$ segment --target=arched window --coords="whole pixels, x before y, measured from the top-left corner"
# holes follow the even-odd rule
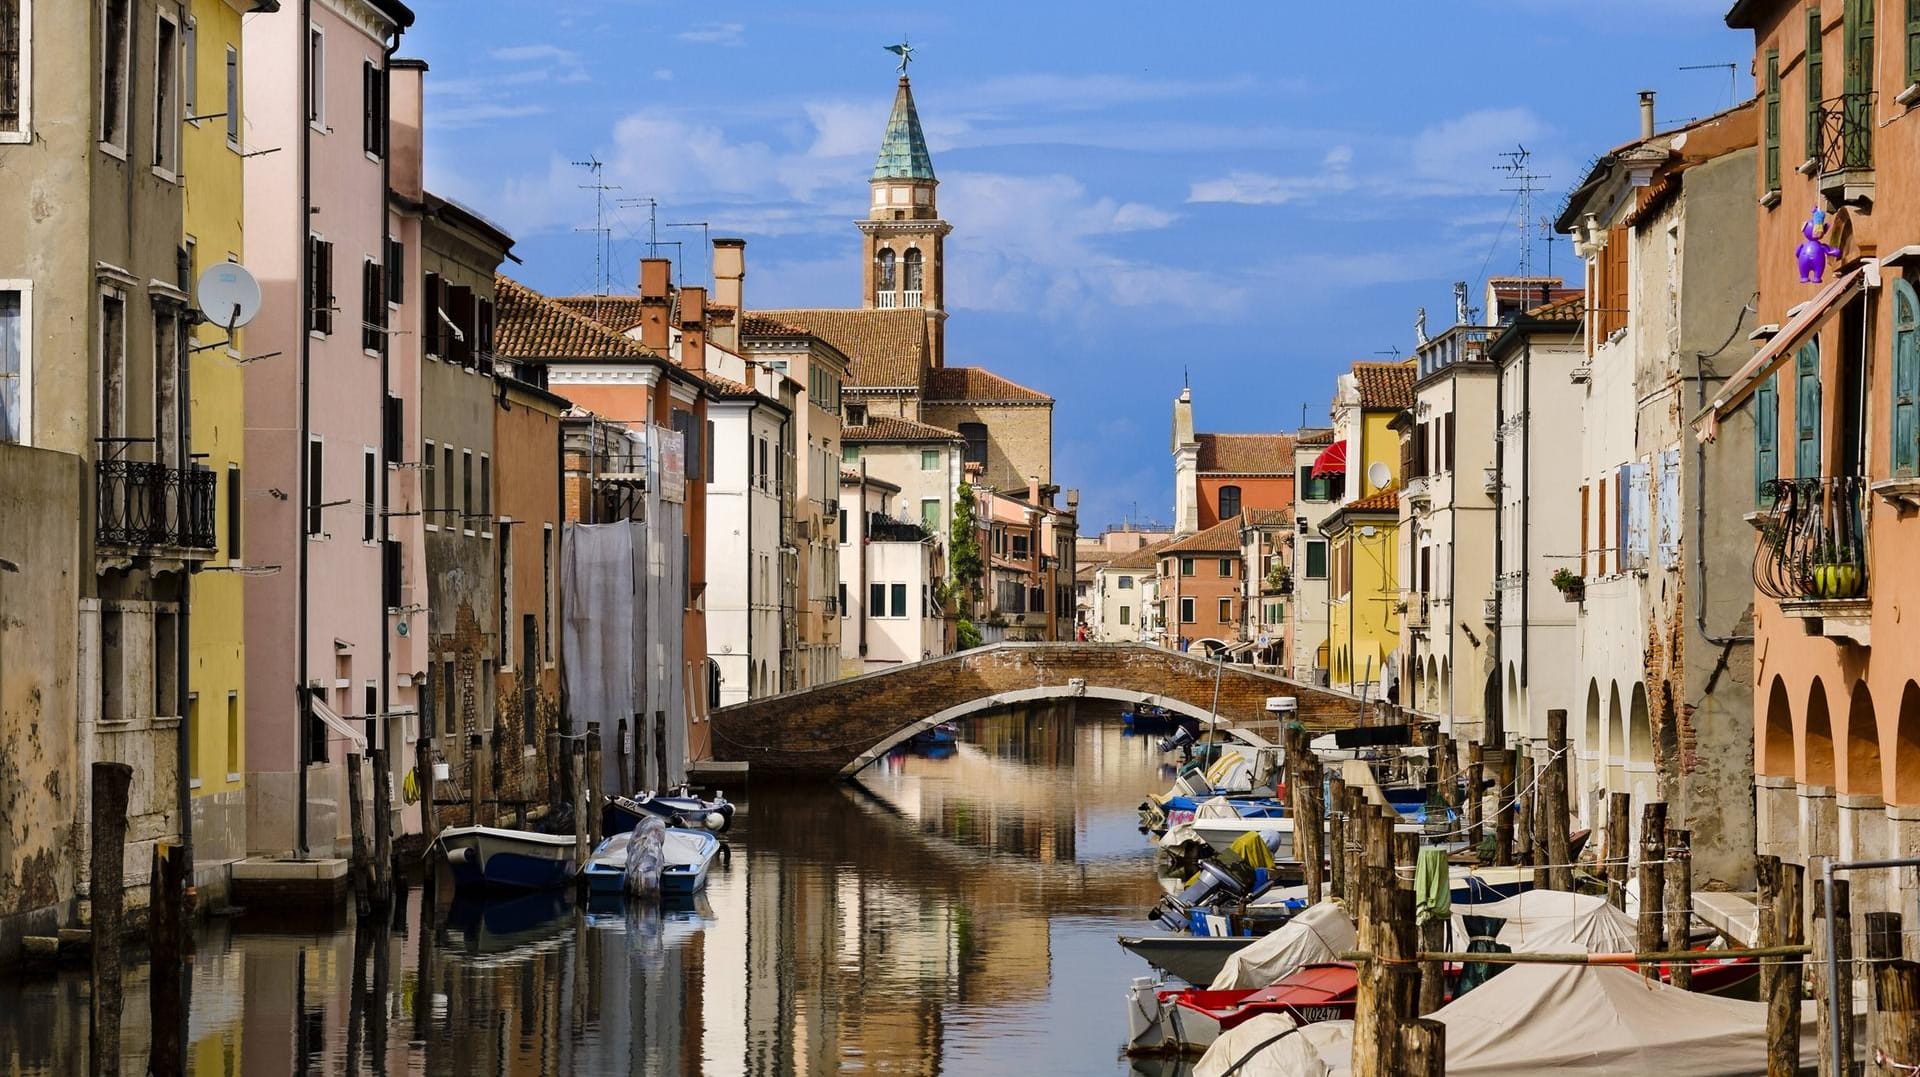
[[[1920,295],[1905,279],[1895,278],[1892,285],[1893,310],[1893,397],[1891,431],[1893,476],[1909,478],[1920,474]]]
[[[1226,485],[1219,488],[1218,495],[1218,515],[1220,520],[1224,521],[1240,515],[1241,509],[1241,489],[1235,485]]]
[[[895,255],[892,250],[883,248],[877,256],[877,290],[883,292],[891,292],[895,290]]]
[[[910,248],[903,254],[904,272],[904,290],[911,292],[918,292],[922,290],[922,255],[918,249]]]
[[[1796,434],[1795,479],[1820,478],[1822,457],[1820,440],[1821,418],[1820,352],[1816,341],[1808,341],[1799,348],[1796,358],[1796,393],[1794,403]]]

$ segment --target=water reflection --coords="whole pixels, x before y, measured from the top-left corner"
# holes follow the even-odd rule
[[[411,891],[389,921],[359,925],[285,923],[266,911],[206,926],[194,960],[189,1059],[195,1074],[550,1074],[1123,1073],[1121,987],[1144,968],[1114,944],[1116,930],[1137,928],[1158,891],[1149,846],[1135,829],[1134,805],[1164,779],[1150,738],[1126,738],[1111,715],[1046,708],[968,722],[956,747],[934,759],[899,752],[872,767],[861,785],[755,786],[742,807],[731,865],[716,864],[708,890],[691,904],[641,912],[553,893],[484,904],[449,901],[446,889]],[[0,985],[0,1072],[85,1072],[85,979],[66,975]],[[140,973],[130,979],[123,1048],[127,1073],[144,1069],[146,988]]]

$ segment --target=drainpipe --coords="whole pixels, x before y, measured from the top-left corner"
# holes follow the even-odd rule
[[[370,749],[377,745],[385,745],[391,749],[390,725],[392,710],[390,699],[393,679],[388,604],[384,589],[392,488],[386,463],[386,448],[383,443],[381,454],[381,505],[378,513],[381,563],[381,594],[377,603],[380,649],[378,715],[368,717]],[[381,248],[383,267],[387,256],[391,159],[391,66],[405,28],[396,26],[390,40],[383,44],[382,81],[382,113],[380,117],[382,147],[378,238]],[[391,384],[391,332],[382,336],[380,358],[382,437],[386,434],[385,419]],[[389,749],[386,772],[375,776],[375,780],[388,781],[398,758]],[[510,643],[503,638],[500,645],[503,652],[510,654]],[[386,298],[381,295],[377,299],[384,313]],[[402,450],[397,444],[394,448],[396,455]]]
[[[1528,689],[1531,652],[1530,639],[1530,600],[1532,580],[1530,566],[1530,498],[1523,497],[1520,501],[1521,525],[1520,531],[1521,593],[1520,617],[1522,638],[1522,651],[1520,663],[1520,684],[1523,690]],[[1521,479],[1523,483],[1530,479],[1531,419],[1530,375],[1531,371],[1531,334],[1523,344],[1521,389],[1522,395],[1520,414],[1521,428]]]
[[[868,635],[867,622],[872,613],[867,581],[869,548],[867,539],[869,520],[866,509],[868,476],[867,463],[863,453],[860,465],[858,494],[855,508],[857,525],[856,540],[856,555],[859,566],[858,574],[862,611],[858,627],[858,654],[864,660],[868,652]]]
[[[295,329],[299,339],[299,402],[295,450],[299,474],[298,489],[296,628],[296,828],[295,859],[306,860],[309,850],[308,803],[308,751],[312,718],[310,707],[308,642],[309,638],[309,544],[307,516],[312,495],[309,490],[308,445],[311,412],[309,386],[311,366],[311,337],[306,328],[311,309],[304,308]],[[298,147],[300,178],[299,211],[296,218],[296,250],[302,252],[301,267],[296,273],[296,297],[304,298],[309,290],[307,249],[312,225],[311,128],[307,113],[311,104],[305,100],[304,88],[310,85],[309,58],[306,36],[311,23],[313,0],[302,0],[296,40],[298,86],[303,87],[298,121],[300,132]]]
[[[1482,699],[1483,715],[1480,739],[1483,745],[1487,744],[1489,730],[1499,731],[1504,739],[1504,697],[1499,690],[1503,682],[1503,636],[1505,545],[1504,539],[1505,444],[1505,371],[1496,368],[1495,507],[1495,517],[1493,593],[1494,615],[1490,624],[1490,652],[1495,688],[1493,699]]]

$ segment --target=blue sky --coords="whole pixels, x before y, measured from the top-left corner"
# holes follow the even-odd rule
[[[858,305],[859,269],[855,228],[894,87],[890,43],[907,34],[915,44],[914,87],[950,222],[948,362],[982,364],[1056,396],[1054,481],[1083,490],[1082,527],[1171,515],[1170,404],[1190,376],[1201,430],[1275,430],[1325,420],[1335,374],[1353,360],[1411,348],[1414,308],[1426,306],[1435,329],[1451,322],[1451,283],[1516,270],[1522,239],[1497,154],[1524,143],[1542,180],[1532,216],[1551,216],[1593,156],[1637,133],[1637,89],[1657,89],[1662,124],[1717,111],[1750,89],[1750,37],[1724,28],[1725,0],[1391,0],[1367,5],[1066,3],[687,5],[635,0],[417,0],[419,19],[402,52],[428,60],[427,151],[429,185],[497,219],[518,237],[519,277],[554,294],[595,288],[594,196],[575,160],[605,161],[615,290],[630,290],[647,240],[648,208],[610,200],[656,198],[662,239],[685,242],[687,282],[706,276],[700,229],[665,224],[710,221],[713,234],[748,238],[748,306]],[[1552,244],[1556,272],[1572,266],[1565,241]],[[1732,62],[1738,72],[1680,68]]]

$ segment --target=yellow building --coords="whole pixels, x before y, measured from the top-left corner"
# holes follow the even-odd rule
[[[203,867],[245,855],[244,743],[245,667],[241,568],[244,564],[239,526],[243,502],[243,329],[230,342],[224,325],[196,325],[191,369],[191,446],[197,463],[216,474],[216,554],[193,579],[190,600],[188,706],[195,859]],[[243,18],[273,17],[274,0],[190,0],[181,61],[188,92],[182,142],[185,246],[195,282],[208,267],[223,261],[243,261],[243,153],[246,149],[246,125],[240,97]]]
[[[1414,363],[1357,362],[1339,381],[1333,408],[1335,441],[1323,458],[1336,454],[1343,472],[1337,496],[1341,503],[1320,526],[1328,541],[1328,667],[1331,686],[1356,690],[1367,684],[1380,684],[1383,669],[1396,662],[1403,601],[1398,543],[1401,472],[1400,437],[1392,424],[1413,405]]]

